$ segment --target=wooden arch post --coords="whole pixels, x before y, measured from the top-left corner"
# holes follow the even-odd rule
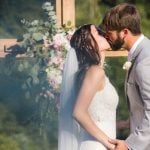
[[[67,24],[68,21],[71,22],[71,26],[74,27],[75,27],[75,0],[56,0],[56,13],[58,20],[58,25],[63,26],[61,25]]]

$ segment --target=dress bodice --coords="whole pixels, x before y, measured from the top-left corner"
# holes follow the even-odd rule
[[[99,129],[103,131],[108,137],[115,139],[116,137],[116,110],[118,102],[118,96],[116,91],[112,84],[110,82],[108,78],[106,76],[105,81],[105,85],[103,89],[97,92],[92,100],[88,110],[91,117],[93,121]],[[106,150],[107,148],[102,144],[95,139],[87,132],[83,129],[81,129],[80,136],[80,145],[79,150],[101,150]]]
[[[97,92],[94,97],[90,105],[89,109],[89,113],[90,113],[92,118],[96,121],[102,122],[105,121],[114,121],[115,118],[116,120],[116,109],[118,102],[118,96],[116,91],[112,84],[110,82],[108,78],[106,76],[105,80],[105,84],[104,88],[100,91]]]

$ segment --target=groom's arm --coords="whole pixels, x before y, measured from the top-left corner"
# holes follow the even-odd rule
[[[143,110],[144,114],[143,118],[141,122],[136,128],[134,132],[130,134],[128,138],[127,138],[125,142],[128,146],[128,147],[133,149],[134,150],[148,150],[150,146],[150,57],[148,57],[145,59],[137,65],[136,72],[136,81],[138,85],[139,91],[139,93],[141,97],[141,101],[143,104]]]

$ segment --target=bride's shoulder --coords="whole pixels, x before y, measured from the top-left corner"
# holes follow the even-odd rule
[[[87,71],[86,76],[86,77],[90,78],[90,79],[101,80],[105,78],[105,72],[103,68],[98,65],[92,65],[92,67],[91,65]]]

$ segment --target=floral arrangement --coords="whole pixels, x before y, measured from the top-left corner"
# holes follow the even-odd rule
[[[26,29],[27,33],[26,32],[23,36],[23,40],[21,43],[21,47],[25,49],[26,49],[26,54],[31,57],[36,59],[36,63],[32,66],[33,72],[32,70],[30,75],[35,82],[32,82],[41,86],[40,90],[39,87],[37,93],[35,100],[36,98],[36,102],[39,102],[42,111],[43,116],[52,116],[52,112],[58,108],[54,108],[54,106],[58,107],[59,102],[60,86],[62,78],[62,75],[64,60],[68,50],[70,49],[70,42],[69,42],[71,37],[74,32],[74,28],[72,28],[69,24],[63,27],[59,27],[57,24],[57,18],[53,7],[50,2],[47,2],[43,4],[42,8],[46,14],[47,18],[44,20],[34,20],[30,22],[25,19],[21,21],[24,25]],[[52,107],[46,108],[50,105],[55,105]],[[47,112],[49,113],[47,115],[46,112]],[[44,110],[45,112],[44,114],[43,112]]]
[[[60,87],[62,80],[62,74],[64,62],[67,51],[71,48],[70,45],[69,40],[70,42],[70,37],[72,36],[73,32],[73,30],[66,33],[65,32],[57,33],[53,36],[52,41],[50,41],[46,38],[48,37],[44,37],[44,47],[49,49],[50,48],[52,53],[54,54],[50,56],[52,57],[49,57],[47,66],[46,71],[48,79],[49,85],[50,83],[51,91],[50,95],[55,99],[57,105],[58,103],[59,105],[59,99],[56,95],[60,92]],[[58,109],[58,104],[57,107]]]
[[[47,72],[50,85],[56,90],[59,89],[61,81],[63,67],[64,61],[65,56],[67,52],[70,48],[70,44],[69,41],[71,36],[73,32],[67,32],[67,34],[63,32],[62,33],[58,33],[53,36],[52,41],[50,41],[46,38],[48,37],[44,37],[44,44],[45,48],[50,48],[52,52],[53,50],[53,55],[49,58],[47,67],[46,72]]]

